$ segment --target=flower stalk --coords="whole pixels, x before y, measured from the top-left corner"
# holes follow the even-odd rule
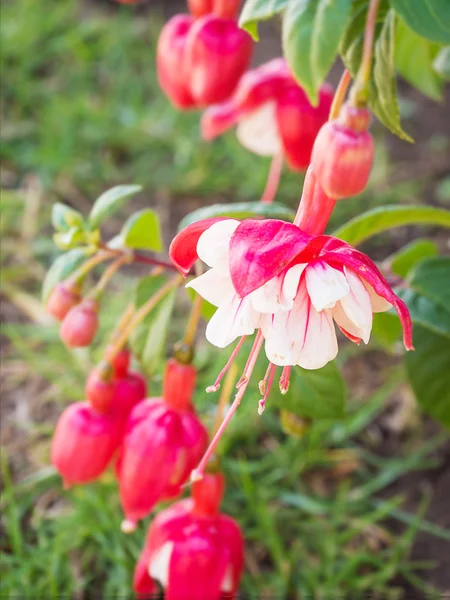
[[[271,204],[274,200],[279,187],[280,180],[283,167],[284,157],[282,151],[273,156],[265,188],[261,197],[260,201],[264,204]]]
[[[366,107],[370,91],[369,88],[372,66],[373,46],[375,34],[375,29],[380,0],[370,0],[367,17],[364,35],[363,55],[356,82],[352,90],[350,98],[351,104],[357,107]]]

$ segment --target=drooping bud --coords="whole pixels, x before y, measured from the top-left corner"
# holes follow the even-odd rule
[[[94,410],[101,413],[108,412],[115,394],[116,389],[116,385],[113,379],[113,369],[110,363],[104,361],[91,371],[91,372],[86,382],[85,391],[86,397]]]
[[[71,485],[85,483],[96,479],[104,472],[110,462],[117,447],[117,439],[119,432],[118,421],[109,415],[105,415],[95,412],[87,402],[79,402],[71,405],[63,412],[58,421],[52,441],[51,456],[52,463],[61,475],[66,487]]]
[[[170,358],[167,363],[164,376],[163,393],[165,402],[173,409],[186,410],[191,406],[191,402],[195,387],[197,370],[192,365],[179,363],[175,358]]]
[[[134,407],[146,397],[147,393],[147,386],[145,378],[141,374],[134,372],[129,372],[125,377],[115,380],[115,385],[114,396],[111,403],[111,410],[116,413],[124,424]]]
[[[188,0],[188,7],[191,14],[196,18],[198,18],[211,13],[224,18],[235,18],[240,4],[240,0]]]
[[[185,68],[189,75],[190,92],[199,106],[205,106],[226,100],[232,93],[248,65],[252,54],[252,42],[248,33],[238,27],[234,20],[217,17],[213,15],[207,15],[195,21],[189,32],[186,44]]]
[[[160,86],[174,106],[181,110],[185,110],[196,107],[196,103],[189,89],[189,73],[184,66],[187,38],[189,32],[192,27],[194,21],[192,17],[188,15],[176,15],[166,23],[160,34],[157,47],[157,73]]]
[[[356,195],[363,191],[367,184],[374,159],[374,143],[371,134],[367,131],[370,121],[370,114],[367,109],[354,107],[346,104],[342,109],[338,119],[326,123],[319,132],[313,150],[311,163],[322,188],[327,195],[338,199]]]
[[[94,300],[86,299],[74,307],[68,312],[61,325],[60,331],[60,335],[64,343],[70,347],[83,347],[91,344],[96,334],[98,327],[98,303]]]
[[[75,283],[74,283],[68,281],[63,283],[57,284],[51,293],[47,305],[47,310],[52,316],[61,321],[62,321],[71,309],[72,308],[80,303],[81,299],[79,286]]]

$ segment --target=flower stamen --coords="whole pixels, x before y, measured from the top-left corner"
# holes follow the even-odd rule
[[[276,370],[276,365],[269,363],[264,380],[259,382],[259,387],[260,391],[263,395],[263,398],[259,401],[258,406],[258,413],[261,417],[264,411],[266,402],[268,398],[273,381]]]
[[[217,377],[213,385],[206,388],[206,392],[209,393],[216,392],[220,387],[220,383],[223,378],[234,361],[240,350],[247,336],[242,336],[242,337],[234,349],[227,362]]]
[[[280,378],[279,385],[280,392],[284,395],[288,392],[290,384],[290,380],[291,366],[285,366],[283,369],[282,374]]]

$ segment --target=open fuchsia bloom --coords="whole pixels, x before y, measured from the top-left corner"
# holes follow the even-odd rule
[[[203,115],[201,125],[203,139],[211,140],[237,124],[237,137],[244,147],[257,154],[265,156],[272,156],[283,152],[290,167],[296,170],[305,170],[309,164],[314,141],[321,127],[327,120],[333,97],[333,89],[325,84],[320,89],[318,107],[312,106],[303,90],[293,78],[284,59],[278,58],[247,72],[241,79],[232,97],[225,102],[208,108]]]
[[[164,587],[166,600],[218,600],[222,597],[233,598],[237,591],[243,566],[243,539],[240,529],[233,519],[219,512],[224,487],[222,474],[206,474],[202,481],[195,482],[192,487],[192,498],[180,501],[158,514],[148,532],[145,544],[135,571],[134,580],[134,589],[139,597],[145,597],[158,591],[156,580]]]
[[[123,524],[124,531],[133,531],[136,521],[146,516],[160,500],[176,496],[203,454],[207,443],[207,432],[194,410],[191,401],[196,379],[196,370],[191,365],[182,365],[173,359],[168,363],[165,376],[163,398],[152,398],[138,404],[132,411],[128,420],[117,466],[121,500],[126,519]]]

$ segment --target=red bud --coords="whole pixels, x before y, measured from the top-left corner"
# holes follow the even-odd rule
[[[131,352],[127,349],[122,349],[111,359],[111,363],[113,367],[116,378],[125,378],[128,373],[131,357]],[[108,357],[108,350],[105,355]]]
[[[189,76],[190,92],[200,107],[224,101],[230,96],[248,65],[252,54],[252,41],[248,33],[238,27],[234,20],[208,15],[197,20],[190,29],[186,44],[185,68]]]
[[[86,382],[85,391],[86,396],[92,407],[94,409],[99,412],[106,412],[110,409],[111,403],[114,397],[116,389],[116,385],[112,377],[112,366],[105,362],[101,364],[91,372]]]
[[[212,13],[219,17],[230,18],[235,18],[237,14],[240,3],[240,0],[188,0],[188,7],[191,14],[196,18]]]
[[[79,287],[73,283],[68,282],[57,284],[51,293],[47,305],[47,311],[54,317],[59,320],[63,320],[69,311],[81,301],[81,296],[79,292]]]
[[[172,408],[181,410],[190,408],[193,394],[195,387],[197,370],[191,365],[186,365],[179,362],[172,357],[167,363],[164,376],[163,393],[165,402]]]
[[[131,372],[123,378],[119,379],[116,379],[114,397],[111,404],[111,410],[115,412],[120,417],[121,421],[125,423],[129,415],[136,405],[146,397],[147,393],[147,385],[143,376],[138,373]]]
[[[65,344],[70,347],[81,347],[90,345],[96,334],[98,327],[98,305],[96,301],[92,300],[86,300],[71,309],[63,320],[60,330],[60,335]]]
[[[358,194],[363,191],[367,184],[374,159],[374,145],[372,136],[367,130],[370,119],[370,114],[368,110],[345,105],[344,106],[338,119],[326,123],[319,132],[313,150],[311,163],[316,174],[318,181],[326,194],[331,197],[338,198],[350,197]]]
[[[225,483],[223,475],[220,473],[206,473],[201,480],[195,481],[192,485],[192,495],[194,502],[193,513],[194,513],[200,516],[212,516],[218,513],[224,492]]]
[[[80,402],[71,405],[63,412],[58,421],[52,442],[51,455],[51,461],[63,478],[65,486],[91,481],[99,477],[107,467],[117,447],[117,440],[119,429],[117,420],[108,415],[103,415],[93,410],[87,402]]]

